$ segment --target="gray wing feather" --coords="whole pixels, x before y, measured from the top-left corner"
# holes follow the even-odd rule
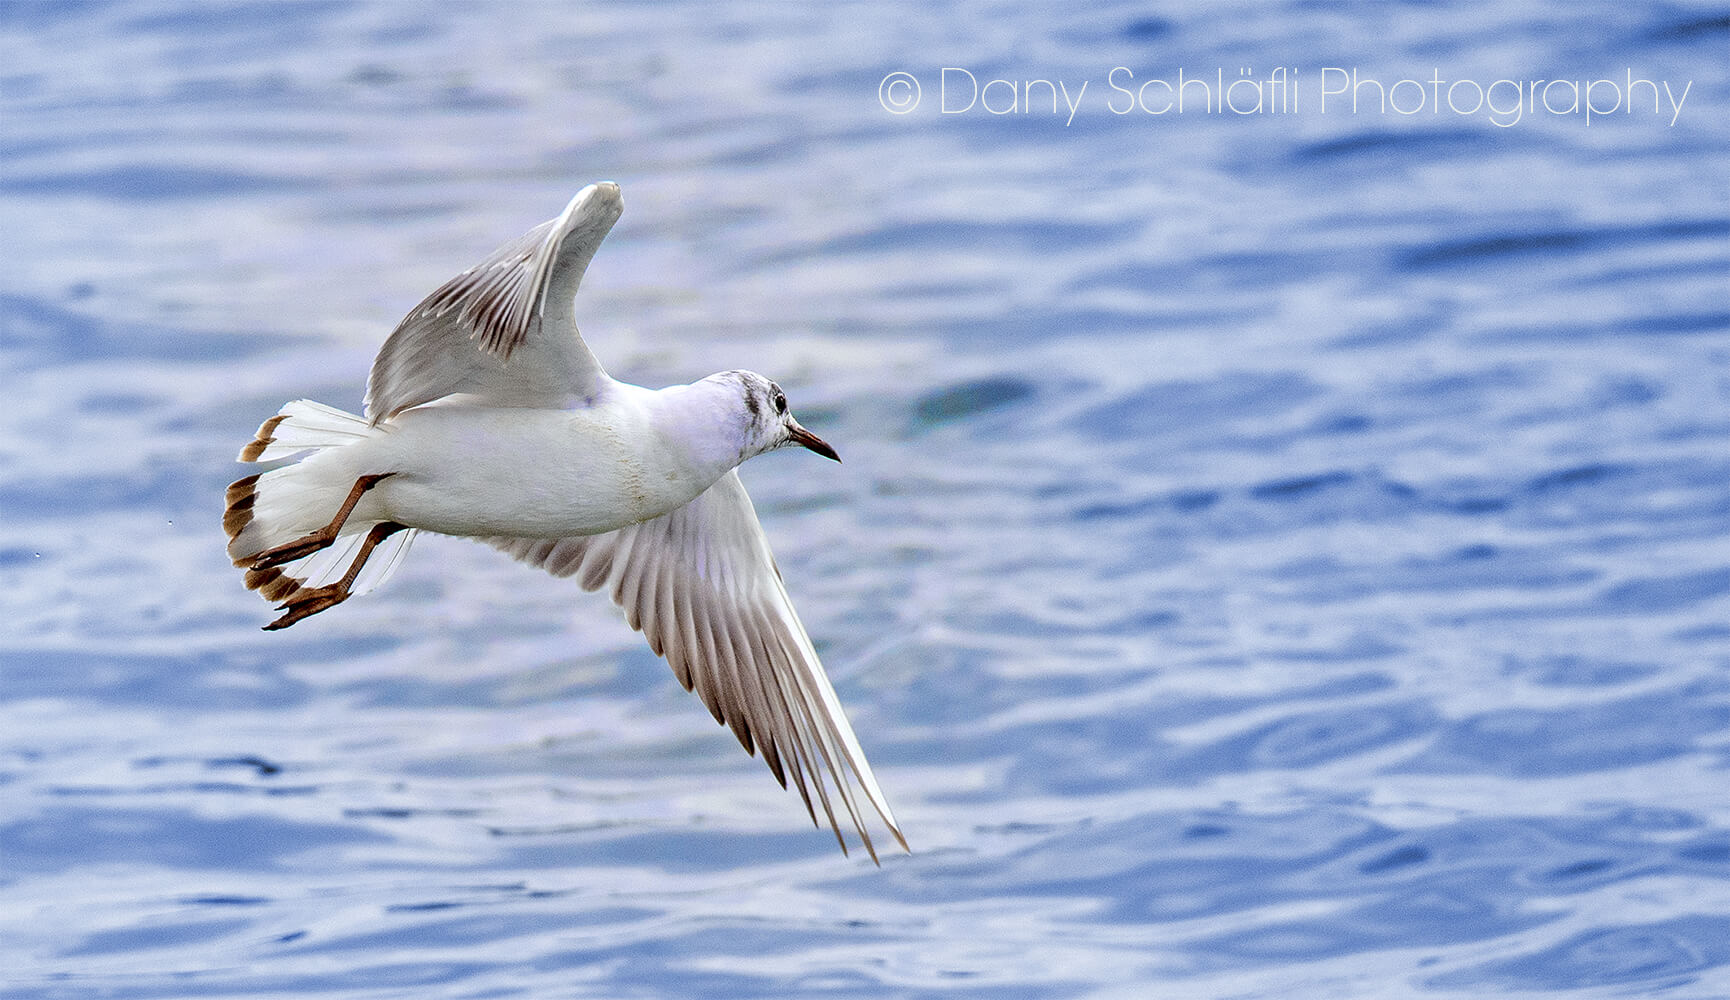
[[[791,780],[815,823],[819,806],[844,850],[848,850],[834,799],[874,860],[878,858],[856,797],[860,791],[904,849],[906,844],[807,635],[790,602],[747,493],[734,470],[685,507],[666,515],[606,534],[552,540],[500,537],[483,539],[520,560],[562,577],[575,577],[588,590],[606,589],[686,688],[695,692],[719,723],[729,726],[748,752],[760,751],[783,787]]]
[[[543,223],[441,286],[410,311],[381,348],[369,376],[365,413],[375,423],[412,407],[457,394],[468,394],[491,406],[564,406],[598,392],[606,374],[579,335],[569,306],[589,262],[623,210],[616,184],[591,185],[574,197],[559,218]]]

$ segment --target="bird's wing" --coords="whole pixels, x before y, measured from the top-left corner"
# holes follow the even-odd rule
[[[408,314],[382,346],[369,377],[365,413],[375,423],[409,408],[461,393],[487,406],[562,407],[594,396],[608,377],[578,333],[570,304],[589,262],[623,210],[618,185],[606,181],[582,189],[558,218],[539,225],[434,291]]]
[[[730,726],[749,753],[758,748],[784,788],[790,776],[815,824],[820,806],[846,852],[842,819],[854,826],[873,860],[878,859],[853,787],[855,783],[904,849],[908,847],[786,592],[750,500],[735,469],[687,505],[664,516],[601,535],[558,539],[488,538],[489,543],[556,576],[575,576],[588,591],[605,587],[657,654],[664,656],[685,688],[696,691],[719,723]],[[845,817],[838,817],[822,774],[825,769]]]

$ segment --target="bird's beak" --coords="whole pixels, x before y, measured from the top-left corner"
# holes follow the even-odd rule
[[[820,438],[804,428],[794,420],[789,417],[788,422],[790,442],[800,445],[822,456],[838,462],[842,460],[832,447]]]

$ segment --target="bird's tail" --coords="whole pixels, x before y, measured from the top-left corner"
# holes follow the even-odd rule
[[[235,481],[228,489],[223,524],[229,539],[227,551],[236,566],[246,570],[245,584],[272,602],[293,603],[308,591],[340,580],[359,553],[373,521],[350,517],[333,543],[279,565],[256,567],[261,555],[314,534],[329,525],[356,484],[357,472],[343,454],[345,448],[380,433],[361,417],[308,399],[290,402],[260,427],[255,437],[237,456],[241,462],[267,462],[301,456],[298,461]],[[378,586],[394,569],[416,532],[405,529],[379,542],[349,591],[357,595]]]

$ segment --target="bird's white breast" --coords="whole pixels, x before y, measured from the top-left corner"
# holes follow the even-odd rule
[[[602,533],[665,514],[689,502],[714,482],[714,476],[693,466],[679,448],[660,434],[642,398],[626,395],[596,406],[566,410],[440,406],[417,408],[394,417],[371,442],[366,467],[398,473],[380,484],[370,515],[437,532],[470,536],[504,535],[551,538]]]

